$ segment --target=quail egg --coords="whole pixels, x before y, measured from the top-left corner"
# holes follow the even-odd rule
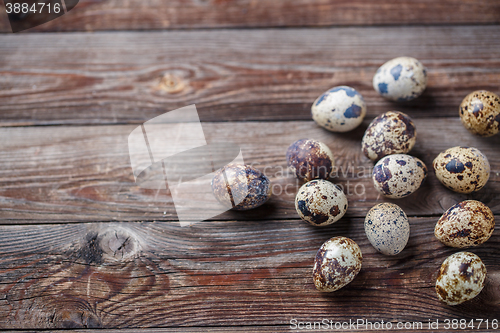
[[[485,205],[481,202],[473,200],[466,200],[453,206],[445,212],[436,224],[434,233],[437,239],[445,245],[458,248],[462,248],[476,246],[485,242],[490,238],[494,230],[495,225],[494,216],[490,208]]]
[[[484,283],[487,273],[486,268],[481,259],[475,254],[468,252],[458,252],[448,257],[441,266],[436,283],[436,290],[438,298],[443,302],[449,305],[457,305],[472,299],[478,295],[484,287]]]
[[[426,87],[427,81],[427,73],[426,69],[421,62],[414,58],[410,57],[399,57],[388,61],[379,68],[373,78],[373,87],[380,95],[390,100],[397,101],[407,101],[415,99],[422,94]]]
[[[329,225],[337,221],[343,217],[348,207],[348,201],[346,196],[342,190],[331,182],[321,179],[309,181],[300,187],[295,199],[295,205],[297,212],[302,219],[312,225],[319,226]]]
[[[247,210],[255,208],[265,203],[271,197],[271,183],[267,177],[261,172],[250,165],[233,164],[229,164],[216,172],[212,181],[212,190],[215,197],[220,203],[226,207],[236,210]]]
[[[301,139],[290,145],[287,151],[286,156],[288,165],[296,175],[300,179],[310,180],[319,178],[322,179],[328,179],[334,166],[334,159],[331,151],[326,144],[316,140],[310,139]]]
[[[327,91],[317,98],[313,104],[311,110],[313,119],[317,124],[330,131],[335,132],[345,132],[350,131],[359,126],[362,122],[366,114],[366,104],[362,96],[353,88],[346,86],[338,86]]]
[[[407,216],[403,210],[396,204],[384,202],[376,205],[369,211],[365,219],[364,226],[367,238],[375,249],[385,255],[395,255],[400,253],[405,247],[409,239],[410,227]]]
[[[405,197],[418,190],[426,178],[427,174],[427,166],[419,159],[410,155],[400,154],[396,154],[387,156],[378,161],[374,167],[372,176],[374,185],[378,192],[389,198],[397,199]]]
[[[471,132],[478,135],[486,137],[492,136],[496,134],[500,131],[500,98],[497,94],[487,91],[481,90],[472,92],[464,98],[460,106],[460,115],[463,125]]]
[[[319,291],[326,292],[330,292],[338,290],[351,282],[357,275],[361,269],[362,261],[362,254],[358,245],[351,239],[344,237],[334,237],[322,244],[315,257],[313,272],[313,278],[315,286]]]
[[[401,112],[395,111],[389,111],[375,118],[370,124],[366,130],[362,140],[362,150],[365,156],[372,160],[376,160],[388,155],[402,153],[408,153],[415,146],[417,132],[414,124],[411,118],[407,115]]]
[[[459,193],[470,193],[478,191],[485,186],[489,178],[490,172],[490,165],[486,156],[477,149],[472,147],[452,147],[441,153],[434,159],[433,164],[436,176],[443,185],[452,190]]]

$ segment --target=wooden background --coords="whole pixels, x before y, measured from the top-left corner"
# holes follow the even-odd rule
[[[351,320],[423,322],[448,319],[500,319],[500,233],[497,229],[488,242],[472,250],[485,262],[489,275],[486,288],[476,299],[453,308],[439,303],[433,287],[442,260],[456,251],[439,243],[432,234],[436,220],[453,204],[466,199],[482,200],[500,218],[500,137],[480,138],[469,134],[460,123],[457,109],[463,97],[477,88],[500,92],[500,2],[493,0],[293,0],[80,0],[79,5],[65,16],[23,33],[11,34],[4,9],[0,10],[0,275],[0,330],[80,329],[88,333],[99,327],[111,332],[289,331],[291,321]],[[128,155],[127,136],[139,124],[165,112],[196,103],[208,142],[226,138],[241,145],[246,161],[265,171],[274,183],[275,196],[261,208],[246,212],[227,212],[207,221],[187,227],[179,226],[169,191],[142,190],[134,182]],[[488,156],[492,169],[489,184],[475,195],[456,194],[441,186],[432,171],[422,189],[406,199],[394,200],[410,216],[411,234],[407,249],[393,258],[375,252],[364,235],[363,220],[369,208],[384,200],[375,192],[369,175],[374,164],[360,153],[360,140],[367,125],[377,114],[394,109],[409,113],[418,128],[417,143],[412,153],[430,166],[437,153],[456,145],[476,146]],[[338,174],[333,180],[347,189],[350,209],[342,220],[325,228],[313,228],[300,220],[294,209],[294,195],[300,183],[280,170],[286,168],[285,151],[290,143],[306,136],[327,142],[336,157]],[[357,279],[337,293],[323,294],[315,290],[311,276],[314,255],[324,240],[339,235],[350,237],[360,245],[365,260]],[[360,90],[369,107],[363,126],[347,134],[334,134],[318,128],[310,117],[310,105],[319,94],[331,87],[345,84]],[[416,57],[428,67],[429,84],[422,97],[405,105],[384,101],[371,87],[372,76],[382,63],[401,54]]]

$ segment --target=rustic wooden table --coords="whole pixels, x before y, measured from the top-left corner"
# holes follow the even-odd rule
[[[442,213],[453,204],[468,198],[483,201],[500,218],[500,137],[480,138],[469,134],[460,123],[457,109],[463,97],[477,88],[500,92],[500,2],[493,0],[403,0],[399,1],[277,0],[80,0],[79,5],[65,16],[23,33],[11,34],[5,12],[0,13],[0,249],[0,330],[83,329],[104,328],[108,332],[284,331],[293,330],[293,322],[331,321],[339,323],[360,320],[406,324],[407,331],[430,331],[428,322],[440,321],[443,332],[446,319],[489,319],[500,319],[500,234],[497,229],[488,242],[472,250],[484,260],[489,274],[486,288],[476,299],[453,308],[439,303],[433,286],[442,261],[456,250],[444,246],[433,237],[434,224]],[[240,145],[246,160],[264,170],[275,185],[272,199],[256,211],[227,212],[213,219],[187,227],[180,227],[169,192],[142,189],[135,184],[128,155],[127,136],[136,126],[162,113],[196,103],[208,141],[226,138]],[[369,175],[373,164],[360,153],[360,140],[367,125],[375,116],[393,108],[410,114],[419,130],[413,154],[429,165],[439,152],[456,145],[476,146],[488,156],[492,169],[489,184],[476,194],[462,195],[444,189],[431,171],[424,187],[410,197],[395,201],[410,216],[411,236],[407,248],[394,258],[381,255],[372,248],[363,231],[364,216],[373,205],[386,200],[375,192]],[[335,154],[339,173],[333,180],[348,191],[349,209],[344,219],[328,227],[315,229],[300,220],[294,209],[294,195],[300,183],[279,170],[287,167],[284,155],[289,143],[307,136],[326,142]],[[314,289],[311,276],[314,255],[324,240],[337,235],[349,236],[360,245],[364,258],[362,271],[351,284],[336,293],[322,294]],[[335,85],[349,85],[359,90],[368,104],[368,114],[362,126],[349,134],[334,134],[320,129],[310,118],[310,105],[319,94]],[[370,83],[379,65],[401,54],[416,57],[428,67],[429,81],[427,90],[417,101],[395,105],[377,96]]]

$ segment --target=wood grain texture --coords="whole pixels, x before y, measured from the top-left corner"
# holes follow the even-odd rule
[[[349,85],[359,90],[367,101],[369,117],[394,109],[411,113],[413,117],[431,117],[456,116],[461,101],[470,92],[479,89],[500,92],[500,43],[497,26],[457,26],[453,27],[345,28],[315,29],[182,31],[164,32],[138,32],[50,34],[12,34],[0,36],[0,125],[9,126],[67,124],[107,124],[140,123],[171,110],[196,102],[202,121],[309,120],[311,103],[322,93],[333,86]],[[410,55],[419,59],[428,67],[429,79],[428,88],[418,100],[404,104],[396,104],[385,100],[372,89],[372,78],[377,68],[387,60],[402,55]]]
[[[453,308],[440,303],[435,293],[434,284],[441,262],[456,250],[442,245],[433,236],[435,218],[410,218],[411,236],[407,248],[397,256],[390,257],[379,254],[369,243],[364,233],[363,218],[345,218],[335,224],[319,230],[298,220],[208,222],[184,228],[172,223],[100,223],[11,226],[0,226],[0,328],[98,328],[210,326],[287,325],[291,319],[320,321],[324,318],[339,321],[361,318],[373,321],[424,321],[448,318],[497,318],[500,314],[500,271],[497,264],[500,254],[500,235],[497,229],[488,242],[471,250],[482,258],[488,270],[487,286],[476,299]],[[363,268],[354,281],[346,287],[334,293],[326,294],[315,291],[311,276],[314,255],[324,240],[337,235],[344,235],[358,242],[363,253]]]
[[[142,189],[135,183],[130,164],[128,145],[128,136],[136,125],[117,126],[49,127],[0,128],[0,198],[1,224],[89,221],[142,221],[146,220],[173,221],[177,218],[169,190]],[[350,133],[335,134],[319,128],[313,121],[273,122],[202,123],[208,143],[230,141],[240,146],[245,162],[263,171],[272,181],[273,197],[258,209],[243,212],[229,211],[214,218],[221,220],[261,220],[298,218],[294,205],[294,198],[301,183],[286,168],[285,151],[291,143],[302,138],[312,138],[325,142],[333,151],[337,167],[332,181],[342,186],[349,200],[348,217],[364,217],[369,209],[384,198],[374,189],[371,177],[373,165],[361,152],[361,138],[370,119],[366,119],[361,127]],[[432,169],[432,161],[442,150],[459,145],[473,146],[481,150],[489,159],[491,166],[491,175],[488,183],[482,190],[470,195],[454,193],[440,184],[432,171],[421,189],[409,197],[391,201],[401,206],[410,216],[439,216],[452,205],[466,199],[480,200],[490,207],[495,214],[500,214],[500,136],[481,138],[468,133],[458,118],[415,119],[418,132],[417,143],[411,153],[421,159]]]
[[[335,0],[195,0],[188,1],[178,0],[163,1],[159,0],[128,0],[80,0],[80,2],[71,12],[60,18],[37,27],[29,31],[87,31],[110,30],[141,30],[195,28],[229,28],[311,26],[356,25],[444,24],[488,24],[500,22],[500,4],[493,0],[442,0],[438,1],[426,0],[404,0],[400,1],[380,0],[376,1],[364,0],[351,1]],[[1,15],[0,32],[11,32],[7,19],[7,15]]]

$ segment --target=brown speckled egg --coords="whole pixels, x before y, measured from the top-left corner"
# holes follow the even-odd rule
[[[334,237],[322,244],[316,255],[314,264],[313,275],[314,284],[319,291],[326,292],[330,292],[338,290],[351,282],[357,275],[361,269],[362,263],[362,254],[358,245],[351,239],[344,237]]]
[[[301,186],[296,196],[295,205],[297,212],[302,219],[312,225],[321,226],[332,224],[342,218],[346,211],[348,206],[348,201],[346,196],[342,190],[331,182],[321,179],[310,181]]]
[[[489,207],[478,201],[472,200],[466,200],[453,206],[445,212],[436,224],[434,233],[437,239],[445,245],[458,248],[462,248],[476,246],[485,242],[490,238],[494,230],[495,225],[494,216]]]
[[[369,211],[365,219],[364,226],[366,236],[375,249],[385,255],[395,255],[400,253],[405,247],[409,239],[410,231],[410,225],[406,214],[399,206],[392,203],[385,202],[376,205]]]
[[[226,207],[238,210],[247,210],[255,208],[265,203],[271,197],[271,184],[268,178],[258,170],[249,165],[233,164],[229,164],[217,171],[212,181],[212,190],[214,195],[219,202]]]
[[[286,156],[288,165],[299,179],[310,180],[319,178],[322,179],[327,179],[329,177],[334,165],[334,159],[331,150],[323,143],[319,141],[310,139],[302,139],[291,144],[287,151]]]
[[[497,94],[487,91],[481,90],[479,91],[474,91],[465,97],[460,106],[460,115],[463,125],[471,132],[478,135],[486,137],[492,136],[496,134],[500,131],[500,98]]]
[[[436,176],[443,185],[452,190],[459,193],[470,193],[478,191],[485,186],[489,178],[490,172],[490,165],[486,156],[477,149],[472,147],[452,147],[441,153],[434,159],[433,164]]]
[[[457,305],[472,299],[478,295],[484,287],[484,283],[487,273],[486,268],[481,259],[475,254],[468,252],[458,252],[448,257],[443,263],[440,269],[436,283],[436,290],[438,298],[443,302],[449,305]]]
[[[362,151],[370,160],[376,160],[388,155],[402,153],[408,153],[414,147],[416,140],[416,128],[411,118],[402,112],[394,111],[389,111],[375,118],[368,127],[362,139]]]
[[[419,159],[410,155],[400,154],[386,156],[378,161],[374,167],[372,177],[375,188],[386,197],[396,199],[408,196],[420,188],[427,175],[427,166]]]

